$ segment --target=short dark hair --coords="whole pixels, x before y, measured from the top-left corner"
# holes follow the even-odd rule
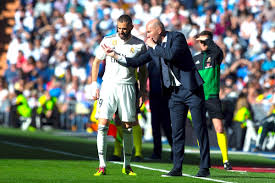
[[[206,31],[202,31],[199,35],[200,36],[206,36],[210,39],[213,39],[213,33],[209,31],[205,30]]]
[[[121,15],[118,19],[119,22],[126,22],[128,24],[132,24],[132,19],[129,15],[125,14]]]

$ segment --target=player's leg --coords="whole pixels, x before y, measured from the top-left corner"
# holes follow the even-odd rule
[[[131,156],[132,158],[133,142],[133,136],[132,123],[124,122],[122,126],[123,136],[123,146],[124,162],[123,166],[122,173],[130,175],[136,175],[131,168],[130,164]]]
[[[98,99],[97,109],[99,121],[98,119],[98,125],[97,144],[99,160],[99,168],[97,172],[93,175],[98,176],[105,175],[106,173],[106,162],[107,142],[107,134],[110,122],[117,108],[117,104],[114,99],[114,96],[115,86],[112,87],[113,90],[110,90],[109,87],[111,85],[102,85],[100,93],[100,99]],[[107,87],[107,88],[104,87],[108,86]]]
[[[98,121],[98,128],[97,141],[97,145],[99,161],[99,167],[98,171],[93,175],[98,176],[107,174],[106,173],[106,169],[105,171],[106,165],[106,160],[107,144],[106,137],[107,139],[107,135],[109,123],[110,122],[106,119],[101,119],[101,117]]]
[[[221,119],[213,118],[212,121],[216,131],[218,145],[219,145],[222,155],[224,167],[227,170],[231,170],[232,168],[229,162],[228,155],[228,144],[227,137],[225,131],[223,127],[223,124]]]
[[[142,130],[138,122],[138,119],[136,119],[136,121],[133,125],[132,130],[133,128],[133,143],[135,150],[135,161],[139,162],[140,160],[141,162],[142,156]]]
[[[122,141],[120,141],[124,139],[121,139],[116,138],[114,144],[114,151],[113,155],[111,159],[113,161],[121,161],[122,144]],[[121,134],[118,136],[123,137],[122,132],[122,127],[120,126],[116,126],[117,130],[117,133]]]
[[[114,120],[117,130],[117,135],[115,139],[114,146],[114,151],[112,157],[109,159],[112,161],[121,161],[122,144],[123,136],[122,132],[121,119],[120,121],[117,111],[114,118]]]
[[[121,119],[122,123],[123,140],[123,144],[124,162],[122,172],[129,175],[136,175],[132,170],[130,166],[130,162],[132,154],[133,146],[133,125],[136,120],[136,98],[135,89],[134,85],[123,85],[119,87],[122,90],[118,93],[117,93],[119,100],[118,110],[119,118]]]
[[[220,100],[217,98],[212,98],[214,99],[210,99],[205,102],[206,106],[206,108],[208,111],[209,115],[212,120],[216,133],[218,145],[219,145],[222,155],[224,167],[227,170],[231,170],[232,168],[229,162],[228,155],[228,144],[227,137],[225,132],[224,127],[222,120],[223,119],[222,108]]]

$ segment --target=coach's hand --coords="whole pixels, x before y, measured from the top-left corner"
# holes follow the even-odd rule
[[[146,39],[146,42],[145,42],[147,46],[151,47],[152,48],[153,48],[157,45],[153,39],[151,38]]]
[[[91,88],[92,92],[91,90],[92,100],[97,100],[99,97],[99,90],[97,82],[92,82],[92,87],[91,85],[92,90]]]

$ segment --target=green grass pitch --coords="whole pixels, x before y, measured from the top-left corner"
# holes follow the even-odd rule
[[[248,182],[275,183],[275,173],[258,173],[248,172],[228,171],[212,168],[210,178],[196,178],[192,176],[198,172],[199,157],[199,153],[186,153],[183,168],[184,177],[161,177],[164,172],[168,172],[172,167],[172,162],[169,160],[170,152],[163,152],[163,160],[159,161],[155,161],[145,160],[138,163],[132,161],[133,170],[137,173],[136,177],[127,176],[121,173],[122,166],[121,162],[117,163],[113,162],[107,162],[107,176],[94,177],[93,174],[98,166],[96,140],[95,138],[85,138],[62,136],[58,136],[53,132],[43,132],[39,131],[33,132],[23,132],[17,129],[4,128],[0,127],[0,183],[106,183],[132,183],[136,182],[141,183],[178,183],[183,182],[187,183],[218,182],[235,182],[244,183]],[[231,154],[230,152],[229,156],[233,166],[241,166],[268,167],[275,168],[275,160],[255,155],[247,154]],[[145,157],[151,156],[152,150],[152,144],[146,142],[143,146],[143,152]],[[211,165],[221,165],[221,154],[211,154]],[[113,145],[109,142],[107,157],[110,157],[113,151]],[[187,147],[187,149],[198,149],[195,147]]]

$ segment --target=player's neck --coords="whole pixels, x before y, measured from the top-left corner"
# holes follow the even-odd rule
[[[129,41],[132,37],[131,33],[127,38],[123,39],[121,39],[125,42]]]

